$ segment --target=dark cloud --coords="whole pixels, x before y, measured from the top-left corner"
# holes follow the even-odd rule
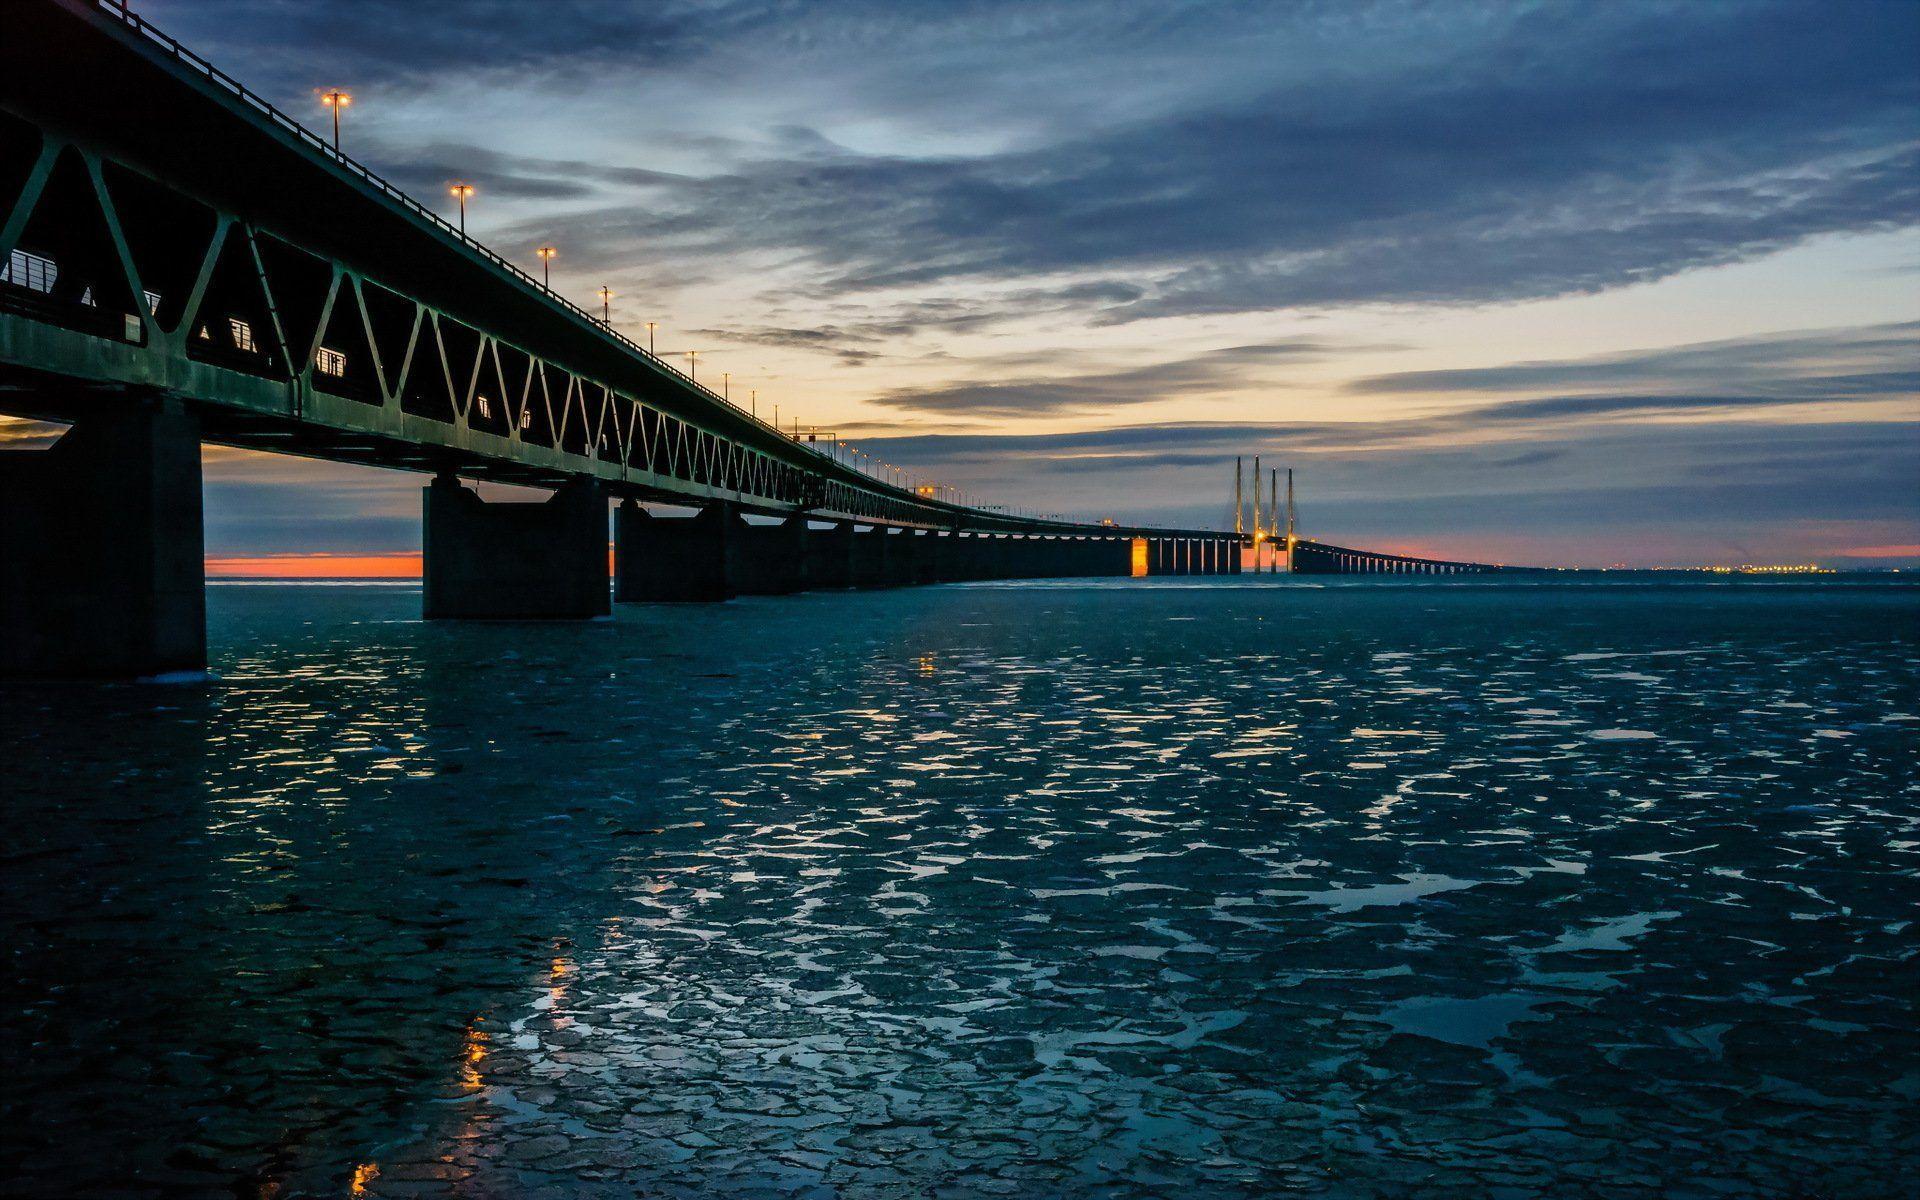
[[[591,0],[347,0],[141,0],[139,11],[188,43],[217,44],[226,53],[278,78],[318,77],[407,90],[447,74],[518,74],[527,87],[560,82],[571,71],[593,72],[608,63],[643,64],[686,54],[756,19],[757,5],[656,0],[641,5]]]
[[[1371,394],[1460,392],[1495,393],[1559,389],[1697,385],[1738,386],[1801,399],[1815,393],[1858,396],[1911,394],[1920,389],[1920,321],[1862,327],[1759,336],[1571,359],[1525,362],[1482,368],[1404,372],[1362,378],[1349,384],[1349,391]]]
[[[665,188],[663,209],[614,209],[586,219],[610,245],[673,243],[688,254],[752,247],[800,253],[819,271],[821,294],[839,297],[964,280],[1000,281],[1064,272],[1128,273],[1078,298],[1103,321],[1306,305],[1489,302],[1597,291],[1769,253],[1821,233],[1881,230],[1911,224],[1920,210],[1920,157],[1911,138],[1920,106],[1920,74],[1908,52],[1920,37],[1920,6],[1775,4],[1661,7],[1625,4],[1534,9],[1489,43],[1403,71],[1357,72],[1332,91],[1283,86],[1232,106],[1171,114],[1016,151],[966,158],[893,157],[820,147],[804,158],[763,158]]]
[[[1352,348],[1306,339],[1288,339],[1266,343],[1229,347],[1188,357],[1117,370],[1066,376],[995,379],[954,383],[928,388],[901,388],[881,393],[874,402],[890,408],[927,413],[963,413],[970,416],[1023,416],[1074,411],[1100,411],[1142,403],[1229,392],[1260,381],[1278,387],[1278,381],[1262,378],[1262,373],[1288,362],[1307,361]]]
[[[569,200],[604,195],[616,190],[677,182],[681,177],[649,169],[508,154],[465,143],[444,142],[401,148],[375,138],[367,140],[362,152],[387,164],[384,169],[389,180],[411,194],[438,202],[448,182],[456,180],[474,185],[481,196],[537,200]]]
[[[695,260],[764,250],[812,268],[817,297],[860,297],[901,287],[1094,276],[1011,301],[1013,316],[1053,304],[1101,321],[1353,303],[1482,303],[1596,291],[1765,254],[1822,234],[1909,226],[1919,211],[1920,5],[1886,0],[1454,7],[1439,10],[1387,0],[1338,8],[977,0],[896,8],[868,0],[805,6],[711,0],[632,5],[585,0],[477,0],[457,6],[385,0],[149,0],[154,15],[270,76],[332,79],[342,71],[426,93],[446,76],[485,70],[505,84],[572,104],[597,81],[631,90],[657,69],[695,70],[741,46],[778,48],[839,80],[783,79],[802,115],[838,86],[882,120],[907,111],[964,128],[970,118],[1012,124],[1022,109],[1078,114],[986,153],[941,156],[848,149],[793,121],[716,144],[713,171],[695,179],[558,162],[534,168],[500,159],[485,185],[506,195],[563,201],[617,188],[630,193],[556,226],[578,253],[604,261],[667,254]],[[468,146],[451,157],[426,148],[396,169],[421,188],[489,169]],[[1156,78],[1152,102],[1087,104],[1090,81]],[[1218,76],[1193,70],[1184,46],[1220,46]],[[1269,54],[1239,62],[1228,51],[1241,41]],[[1064,54],[1078,73],[1057,75]]]

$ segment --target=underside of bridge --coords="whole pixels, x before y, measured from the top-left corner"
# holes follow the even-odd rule
[[[659,515],[628,497],[614,509],[609,563],[609,493],[602,481],[584,477],[567,480],[543,501],[488,502],[449,469],[423,487],[423,615],[430,619],[585,620],[608,616],[613,602],[720,602],[737,596],[1010,579],[1239,573],[1241,542],[1232,535],[1098,531],[1009,532],[888,525],[797,512],[779,521],[749,516],[735,503],[713,500],[682,516]],[[107,396],[91,392],[62,401],[40,396],[34,411],[57,410],[75,422],[49,449],[0,449],[0,676],[149,678],[204,670],[206,662],[201,484],[202,409],[167,395]]]
[[[589,619],[609,613],[608,513],[617,502],[613,601],[719,601],[735,595],[989,579],[1237,571],[1239,539],[1231,533],[1033,519],[949,502],[879,479],[736,408],[486,248],[111,0],[8,0],[0,46],[0,412],[70,425],[53,449],[0,451],[0,674],[151,676],[205,665],[199,446],[206,442],[419,471],[432,476],[424,494],[424,614],[437,619]],[[461,481],[505,482],[549,490],[545,503],[488,503]],[[653,503],[696,511],[691,518],[651,514]]]

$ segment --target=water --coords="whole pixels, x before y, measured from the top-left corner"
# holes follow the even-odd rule
[[[1849,585],[1273,585],[1246,580],[954,587],[631,610],[596,626],[422,625],[413,588],[215,586],[209,600],[216,681],[205,686],[4,688],[4,856],[4,1193],[27,1196],[1166,1196],[1899,1195],[1920,1171],[1920,783],[1915,766],[1920,590]]]

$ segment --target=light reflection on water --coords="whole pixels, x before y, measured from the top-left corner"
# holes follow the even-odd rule
[[[215,682],[202,687],[6,689],[5,926],[6,1194],[250,1195],[1183,1195],[1620,1194],[1886,1194],[1920,1165],[1917,953],[1915,591],[1841,587],[1275,588],[1184,580],[1177,586],[985,586],[629,610],[594,627],[421,625],[411,589],[214,588]]]

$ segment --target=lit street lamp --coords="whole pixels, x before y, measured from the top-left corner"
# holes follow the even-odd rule
[[[450,193],[457,198],[459,206],[459,230],[463,238],[465,237],[465,217],[467,201],[475,192],[474,186],[463,183],[457,182],[450,186]]]
[[[610,287],[603,285],[598,293],[603,302],[603,323],[610,327],[610,301],[614,294]]]
[[[332,110],[333,134],[333,147],[337,158],[341,156],[340,143],[340,110],[351,104],[351,94],[337,88],[321,94],[322,103]]]
[[[552,246],[541,246],[535,252],[543,262],[543,285],[547,291],[551,292],[550,265],[551,259],[557,255],[557,249]]]

